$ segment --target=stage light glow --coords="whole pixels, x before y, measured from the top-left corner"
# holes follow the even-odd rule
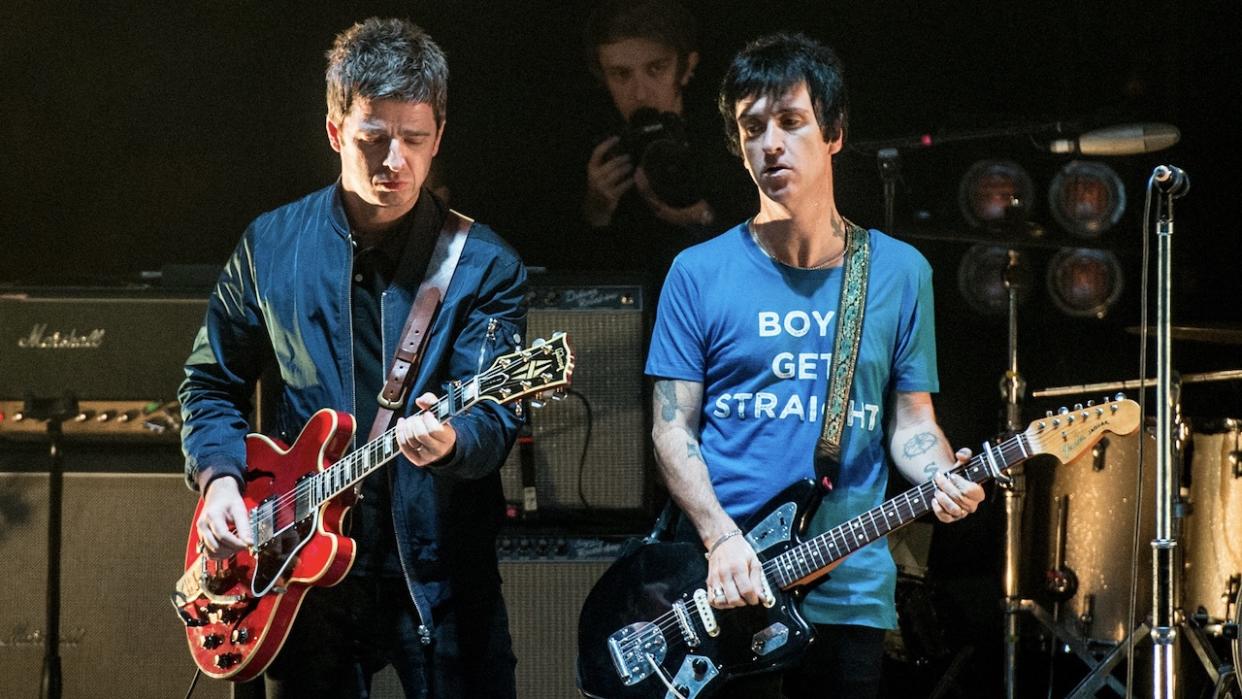
[[[1047,289],[1055,304],[1069,316],[1103,318],[1121,295],[1124,284],[1122,269],[1115,255],[1110,251],[1080,248],[1064,248],[1057,252],[1050,261],[1047,272]]]
[[[1021,305],[1029,295],[1031,286],[1029,268],[1022,262],[1021,253],[1003,247],[978,244],[970,247],[959,264],[958,279],[959,291],[970,307],[979,314],[989,316],[1003,316],[1008,312],[1009,290],[1006,281],[1011,254],[1018,256],[1014,274],[1018,290],[1018,301]]]
[[[1072,161],[1064,166],[1052,180],[1049,190],[1049,203],[1053,217],[1062,228],[1079,237],[1091,239],[1096,238],[1113,227],[1121,217],[1126,207],[1126,198],[1124,185],[1114,170],[1103,163],[1088,161]]]
[[[959,203],[963,216],[972,226],[990,228],[1007,228],[1026,220],[1034,204],[1034,188],[1030,177],[1020,165],[1010,160],[982,160],[973,164],[964,175],[959,185]]]

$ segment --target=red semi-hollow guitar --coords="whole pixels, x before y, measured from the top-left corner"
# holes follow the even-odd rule
[[[399,454],[395,428],[347,455],[356,425],[348,413],[325,409],[313,414],[291,447],[257,433],[247,436],[246,504],[249,514],[247,523],[255,545],[226,560],[212,561],[202,552],[196,527],[203,501],[195,509],[186,550],[186,568],[171,598],[185,626],[191,656],[202,671],[213,678],[246,681],[261,674],[279,651],[307,591],[313,586],[332,586],[343,580],[354,560],[354,541],[341,534],[343,519],[355,499],[352,486]],[[565,333],[557,332],[548,341],[537,340],[531,347],[497,358],[491,368],[466,382],[455,382],[429,410],[443,422],[485,399],[501,404],[553,390],[556,398],[571,381],[574,357]]]

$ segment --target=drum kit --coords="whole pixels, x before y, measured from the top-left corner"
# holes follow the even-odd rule
[[[1026,563],[1044,562],[1039,599],[1052,606],[1051,615],[1032,600],[1020,600],[1023,611],[1030,612],[1094,670],[1069,696],[1091,696],[1106,683],[1120,692],[1120,685],[1108,674],[1151,628],[1149,619],[1153,608],[1152,541],[1156,539],[1153,499],[1157,474],[1154,428],[1124,436],[1107,436],[1081,457],[1051,469],[1027,469],[1028,504],[1034,516],[1027,526],[1037,542]],[[1179,543],[1173,591],[1180,627],[1218,695],[1242,696],[1242,682],[1233,669],[1242,665],[1239,629],[1242,613],[1242,419],[1186,420],[1176,432],[1175,452],[1182,458],[1177,473],[1179,484],[1174,510]],[[1232,380],[1241,372],[1216,372],[1200,380]],[[1034,392],[1036,397],[1077,391],[1077,386]],[[1221,651],[1231,655],[1231,662],[1221,660]]]

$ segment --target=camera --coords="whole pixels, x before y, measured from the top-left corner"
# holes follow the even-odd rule
[[[649,107],[643,107],[634,112],[620,138],[620,150],[629,154],[633,162],[644,171],[654,194],[667,205],[680,208],[692,205],[702,198],[696,170],[693,166],[684,121],[676,113],[659,111]]]

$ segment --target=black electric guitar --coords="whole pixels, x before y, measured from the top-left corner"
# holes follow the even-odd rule
[[[820,499],[816,485],[808,480],[788,488],[745,524],[746,536],[761,560],[767,588],[762,605],[722,610],[711,608],[704,585],[708,569],[701,545],[688,543],[645,543],[617,561],[604,573],[585,601],[579,622],[578,686],[586,697],[623,698],[697,699],[717,692],[731,677],[780,670],[794,663],[813,638],[813,630],[800,614],[797,604],[808,585],[822,577],[851,553],[931,511],[935,488],[930,480],[810,540],[800,540]],[[1005,478],[1006,469],[1035,455],[1050,454],[1065,464],[1089,448],[1107,432],[1127,434],[1139,427],[1140,411],[1136,402],[1120,399],[1069,411],[1032,422],[1023,432],[1002,441],[985,443],[981,452],[954,471],[976,483]]]

